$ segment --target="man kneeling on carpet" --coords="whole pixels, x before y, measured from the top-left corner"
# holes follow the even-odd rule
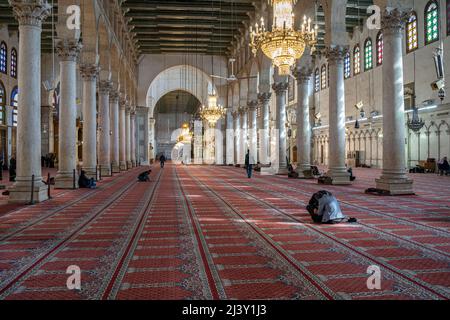
[[[347,217],[343,214],[341,210],[338,202],[336,198],[329,191],[322,190],[315,193],[310,200],[308,206],[306,207],[312,218],[314,222],[319,223],[332,224],[336,224],[346,220]],[[350,218],[347,222],[356,222],[356,218]]]
[[[141,182],[146,182],[150,181],[149,174],[150,176],[151,170],[148,170],[143,172],[138,176],[138,180]]]

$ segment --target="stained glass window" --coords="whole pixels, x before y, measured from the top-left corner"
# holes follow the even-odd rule
[[[347,52],[344,58],[344,78],[346,79],[350,78],[351,74],[350,59],[350,54],[351,53]]]
[[[354,49],[353,61],[354,65],[354,75],[360,74],[361,68],[361,54],[359,45],[357,45]]]
[[[450,0],[447,0],[446,5],[446,13],[447,19],[446,17],[447,23],[447,35],[450,35]]]
[[[17,125],[17,120],[18,110],[17,112],[18,106],[18,89],[19,88],[15,87],[12,92],[11,97],[11,106],[13,107],[12,114],[12,125],[16,127]]]
[[[327,69],[325,63],[321,68],[321,88],[324,89],[327,87]]]
[[[438,40],[439,38],[439,9],[437,1],[433,0],[427,3],[425,10],[425,43],[428,44]]]
[[[0,72],[6,74],[7,74],[7,47],[5,42],[1,42],[0,47]]]
[[[384,46],[383,35],[381,31],[380,31],[377,36],[377,66],[378,66],[382,65],[383,61],[383,56]]]
[[[372,69],[373,65],[373,55],[372,40],[369,38],[368,38],[365,43],[364,49],[365,57],[364,63],[365,67],[365,70],[369,70]]]
[[[408,21],[406,28],[406,34],[407,48],[406,48],[408,53],[413,51],[417,49],[418,47],[418,43],[417,22],[417,17],[416,13],[412,13]]]
[[[2,82],[0,80],[0,124],[6,124],[5,121],[6,102],[6,91],[4,86]]]
[[[10,71],[11,77],[16,78],[17,78],[17,52],[15,48],[13,48],[11,52],[11,69]]]
[[[314,90],[315,88],[315,92],[319,92],[320,90],[320,77],[319,70],[318,67],[315,71],[314,79],[315,83]]]

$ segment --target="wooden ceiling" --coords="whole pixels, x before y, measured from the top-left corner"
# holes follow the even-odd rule
[[[165,1],[157,0],[120,0],[124,16],[128,22],[136,42],[137,49],[140,54],[158,54],[171,53],[194,54],[209,54],[229,56],[234,42],[241,34],[250,20],[250,16],[254,15],[256,0],[169,0]],[[367,7],[373,4],[373,0],[348,0],[347,9],[347,30],[351,33],[355,25],[361,25],[363,20],[369,15],[366,11]],[[0,24],[8,24],[11,30],[17,30],[18,24],[13,15],[12,10],[7,0],[0,0]],[[44,52],[52,52],[52,20],[50,16],[43,24],[42,45]],[[325,19],[323,11],[319,6],[316,18],[319,28],[319,50],[323,47]],[[57,12],[56,5],[53,16],[56,22]],[[313,1],[311,0],[298,0],[302,1]]]

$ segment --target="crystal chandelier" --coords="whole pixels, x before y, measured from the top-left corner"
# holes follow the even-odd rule
[[[318,26],[312,27],[311,20],[304,17],[303,23],[301,27],[301,31],[294,30],[294,23],[293,6],[297,0],[269,0],[273,7],[273,24],[272,31],[267,31],[263,20],[265,19],[261,18],[261,25],[255,24],[255,30],[250,26],[250,34],[251,40],[250,45],[254,54],[261,48],[264,54],[272,60],[274,65],[278,67],[280,75],[290,75],[290,67],[294,65],[296,60],[301,58],[307,46],[314,46],[316,43]]]
[[[419,132],[425,124],[424,122],[419,116],[418,108],[417,107],[413,107],[413,111],[412,120],[409,119],[409,115],[408,115],[407,127],[415,132]]]
[[[211,127],[215,127],[217,121],[225,115],[225,111],[223,107],[217,104],[217,96],[214,94],[210,94],[208,100],[208,106],[202,106],[201,110],[200,111],[200,117],[204,120],[208,122]]]

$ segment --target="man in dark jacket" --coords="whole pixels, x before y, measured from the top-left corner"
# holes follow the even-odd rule
[[[161,168],[164,168],[166,159],[163,153],[162,156],[161,154],[159,161],[160,159],[160,164]]]

